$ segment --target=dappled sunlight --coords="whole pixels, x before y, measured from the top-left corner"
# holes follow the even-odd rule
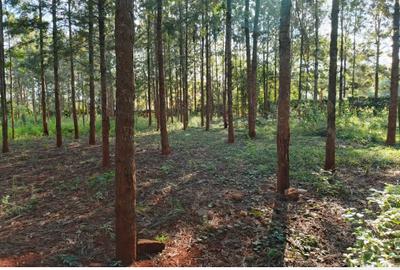
[[[290,153],[292,186],[307,190],[297,202],[276,203],[275,187],[276,183],[276,171],[275,121],[268,120],[265,127],[258,127],[260,139],[248,140],[245,131],[238,131],[235,145],[226,144],[226,131],[222,128],[204,132],[202,128],[191,128],[185,131],[178,128],[169,133],[173,152],[168,156],[160,156],[159,133],[150,129],[144,129],[136,133],[137,193],[138,230],[140,238],[152,239],[159,237],[166,240],[166,249],[161,254],[137,264],[145,266],[343,266],[342,254],[352,242],[351,229],[341,216],[347,208],[361,206],[370,186],[382,187],[386,183],[395,182],[400,173],[398,169],[400,162],[399,150],[376,144],[362,146],[343,139],[338,151],[339,170],[333,175],[321,169],[323,159],[324,137],[294,134]],[[15,265],[25,260],[27,265],[109,265],[113,263],[114,249],[114,172],[100,170],[101,145],[89,146],[84,140],[66,141],[66,146],[61,151],[54,146],[51,140],[44,138],[33,143],[25,142],[14,145],[22,150],[11,153],[7,162],[0,164],[3,171],[0,193],[3,199],[9,194],[7,213],[2,203],[0,238],[7,244],[0,254],[4,265],[9,264]],[[33,262],[21,257],[13,257],[15,248],[40,256],[40,261]],[[35,230],[39,224],[41,231]]]

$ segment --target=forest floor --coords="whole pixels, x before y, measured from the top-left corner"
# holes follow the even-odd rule
[[[244,129],[239,129],[236,134],[237,142],[233,145],[226,144],[226,131],[217,126],[208,133],[199,128],[191,128],[186,131],[176,130],[171,132],[170,141],[173,151],[167,158],[159,154],[159,135],[154,131],[144,131],[136,133],[136,150],[138,197],[137,203],[139,238],[156,239],[166,243],[166,248],[161,254],[136,262],[140,266],[344,266],[344,253],[353,242],[352,229],[342,216],[348,208],[364,208],[371,188],[382,189],[386,183],[397,183],[400,173],[400,151],[387,148],[380,143],[364,145],[339,139],[337,156],[338,168],[336,173],[330,174],[321,170],[324,158],[324,137],[292,133],[291,142],[291,186],[307,190],[297,201],[278,202],[275,193],[276,150],[274,122],[270,121],[258,129],[258,138],[249,140]],[[86,138],[76,141],[67,139],[61,149],[56,149],[53,137],[13,141],[11,154],[0,154],[0,266],[102,266],[119,265],[114,259],[114,170],[101,170],[101,145],[89,146]]]

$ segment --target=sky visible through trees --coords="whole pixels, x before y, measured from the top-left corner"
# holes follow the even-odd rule
[[[399,0],[114,0],[0,0],[0,104],[2,150],[0,156],[0,266],[341,266],[399,266],[400,170],[399,36],[400,14]]]

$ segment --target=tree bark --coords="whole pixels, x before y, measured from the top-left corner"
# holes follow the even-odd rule
[[[340,17],[341,33],[340,52],[340,65],[339,84],[339,108],[340,106],[339,114],[342,110],[340,109],[342,108],[343,98],[344,85],[343,81],[344,73],[343,71],[344,67],[344,0],[340,0],[341,15]]]
[[[93,12],[93,5],[92,0],[88,0],[88,19],[89,23],[88,28],[88,42],[89,64],[89,86],[90,108],[90,121],[89,140],[89,144],[93,146],[96,142],[96,129],[95,124],[96,118],[95,99],[94,76],[94,56],[93,33],[93,21],[94,17]]]
[[[277,43],[278,43],[276,38],[275,42],[274,55],[274,100],[275,104],[277,104],[277,100],[278,82],[277,65],[277,58],[278,52]]]
[[[250,72],[248,89],[249,89],[248,96],[249,94],[249,110],[248,114],[249,128],[249,138],[256,138],[256,129],[257,95],[257,71],[258,59],[257,54],[258,44],[258,36],[259,34],[258,29],[258,25],[260,10],[260,0],[256,0],[255,13],[254,19],[253,34],[253,45],[252,50],[253,48],[251,63],[251,72]]]
[[[329,74],[328,96],[327,113],[327,134],[326,145],[325,168],[327,170],[335,170],[335,152],[336,130],[336,83],[337,61],[337,56],[338,50],[337,46],[338,32],[339,3],[339,0],[332,0],[331,27],[330,59]]]
[[[32,87],[31,97],[32,105],[32,113],[34,117],[34,123],[37,124],[37,120],[36,107],[36,102],[35,87]]]
[[[46,98],[45,74],[44,59],[44,40],[43,42],[44,36],[43,30],[42,11],[42,0],[39,0],[39,40],[40,62],[40,69],[41,91],[41,98],[42,116],[43,134],[46,136],[50,135],[49,134],[47,120]]]
[[[353,46],[352,71],[352,93],[352,97],[354,97],[355,91],[355,75],[356,57],[356,41],[357,23],[357,13],[355,13],[354,20],[353,40]]]
[[[116,203],[115,207],[116,215],[116,258],[121,261],[124,265],[130,265],[136,260],[137,252],[136,207],[136,174],[133,123],[134,101],[134,95],[133,54],[133,31],[132,0],[116,0],[115,30],[116,68],[116,139],[115,153],[116,173]]]
[[[279,90],[278,115],[277,134],[277,151],[278,161],[277,184],[277,192],[281,194],[285,194],[285,190],[289,188],[289,154],[290,132],[289,122],[290,112],[290,93],[291,71],[291,47],[290,28],[291,0],[281,0],[281,11],[279,39],[280,68],[279,73],[279,79],[280,83]]]
[[[204,42],[204,37],[202,34],[201,39],[201,58],[200,77],[200,100],[200,104],[201,108],[200,112],[201,116],[201,127],[204,127],[204,116],[205,112],[204,107],[205,107],[204,91]],[[202,23],[204,27],[204,15],[202,15]]]
[[[189,58],[188,51],[188,0],[185,0],[185,21],[184,25],[185,25],[184,37],[185,41],[184,40],[185,46],[184,58],[183,75],[183,128],[185,131],[188,127],[189,115],[189,104],[188,83],[188,56]]]
[[[226,44],[225,48],[226,58],[225,57],[226,67],[227,99],[227,107],[228,129],[228,143],[234,143],[235,138],[234,136],[233,115],[232,104],[233,106],[232,95],[232,0],[227,0],[226,21]]]
[[[319,77],[319,24],[320,26],[319,17],[319,9],[318,0],[315,0],[315,41],[314,70],[314,86],[313,97],[314,103],[316,103],[318,98]]]
[[[11,128],[12,130],[11,137],[14,141],[15,137],[15,128],[14,113],[13,94],[13,77],[12,66],[13,68],[12,61],[13,61],[12,56],[12,52],[10,43],[10,39],[9,42],[9,56],[10,62],[9,71],[9,75],[10,83],[9,81],[10,99],[10,104],[11,122]]]
[[[393,25],[393,47],[392,62],[391,81],[390,100],[388,120],[388,127],[386,144],[392,146],[396,143],[396,127],[397,105],[398,94],[399,76],[399,23],[400,15],[399,0],[395,0],[394,18]]]
[[[3,21],[3,9],[2,0],[0,0],[0,90],[1,98],[2,120],[2,152],[4,153],[9,152],[8,133],[8,116],[6,96],[6,92],[5,71],[5,67],[4,44]]]
[[[54,80],[54,86],[55,100],[56,122],[56,141],[57,147],[61,147],[62,143],[61,117],[60,102],[59,76],[58,71],[59,71],[58,48],[58,40],[57,17],[57,10],[58,0],[52,0],[52,12],[53,34],[53,58]]]
[[[160,122],[161,144],[161,148],[162,155],[169,155],[171,151],[169,144],[168,138],[166,112],[165,104],[166,102],[165,97],[164,74],[164,70],[163,47],[162,22],[162,0],[157,0],[157,11],[156,34],[156,42],[157,58],[158,66],[159,88]]]
[[[298,100],[300,101],[302,98],[302,91],[303,86],[302,82],[303,74],[303,68],[304,50],[304,31],[301,21],[300,24],[301,31],[300,44],[300,55],[299,72],[298,91]],[[300,21],[304,18],[300,17],[299,20]]]
[[[380,58],[380,54],[381,34],[381,18],[378,14],[377,16],[379,17],[375,20],[376,26],[376,36],[377,34],[376,41],[376,54],[375,73],[375,82],[374,95],[375,99],[377,99],[379,94],[379,78]]]
[[[151,30],[151,25],[150,12],[147,16],[147,46],[146,50],[147,54],[147,88],[148,116],[148,126],[150,127],[152,124],[152,119],[151,100],[151,54],[150,50],[151,44],[151,36],[150,38]]]
[[[209,14],[208,16],[209,8],[209,0],[206,0],[206,8],[205,12],[206,16],[206,35],[205,40],[206,46],[205,44],[206,70],[206,131],[209,131],[210,127],[212,108],[211,109],[212,103],[211,105],[212,100],[211,83],[210,59],[210,51],[209,30]]]
[[[74,126],[74,137],[75,139],[79,139],[79,129],[77,116],[76,105],[76,98],[75,83],[74,58],[72,39],[72,22],[71,15],[72,17],[71,10],[71,0],[69,0],[68,3],[68,17],[69,39],[70,61],[70,70],[71,96],[72,110],[72,114]]]
[[[105,52],[105,19],[104,0],[98,0],[98,15],[99,37],[100,61],[101,88],[102,119],[102,163],[103,167],[109,167],[110,165],[109,137],[110,124],[109,117],[108,107],[107,80],[107,74]]]

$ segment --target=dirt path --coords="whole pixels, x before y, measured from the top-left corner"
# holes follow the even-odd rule
[[[144,266],[343,266],[343,254],[352,241],[351,229],[341,217],[345,209],[351,207],[362,207],[369,187],[383,187],[385,182],[394,182],[399,173],[391,171],[373,171],[366,173],[355,169],[342,169],[337,172],[351,196],[323,196],[315,191],[306,183],[295,181],[296,185],[309,190],[298,201],[277,203],[274,191],[274,164],[266,168],[260,165],[273,162],[273,146],[263,161],[254,159],[253,146],[249,146],[245,138],[240,137],[234,146],[226,145],[220,131],[207,133],[195,129],[185,133],[179,132],[172,135],[173,154],[167,158],[159,155],[157,134],[139,135],[137,146],[139,238],[157,238],[166,241],[167,247],[161,255],[137,263]],[[0,266],[87,266],[114,265],[114,215],[113,208],[114,194],[112,171],[103,171],[100,167],[101,149],[99,145],[89,147],[85,141],[67,141],[62,149],[56,149],[49,139],[44,138],[27,142],[19,142],[12,145],[12,153],[0,156]],[[261,139],[255,143],[266,144]]]

